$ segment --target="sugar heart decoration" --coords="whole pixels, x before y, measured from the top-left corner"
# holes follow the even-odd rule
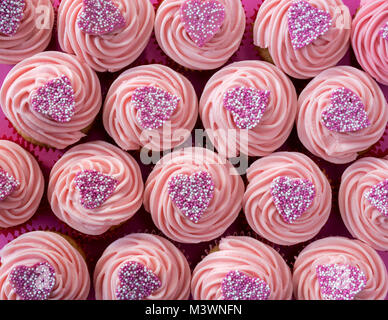
[[[258,90],[254,88],[239,87],[228,90],[224,95],[224,99],[223,104],[224,108],[231,112],[236,126],[241,129],[251,129],[257,126],[261,119],[268,105],[270,92],[266,90]]]
[[[81,197],[80,201],[82,206],[87,209],[94,209],[102,206],[105,201],[110,197],[115,190],[118,184],[118,180],[108,175],[100,173],[96,170],[85,170],[78,173],[75,178],[75,185],[77,189],[80,193]]]
[[[120,268],[118,275],[119,282],[118,287],[116,290],[116,298],[119,300],[141,300],[146,298],[161,287],[161,282],[157,276],[149,269],[141,263],[131,261],[125,264]]]
[[[367,280],[365,274],[358,268],[350,265],[340,264],[326,264],[316,266],[316,272],[319,283],[321,294],[325,300],[352,300],[360,292],[361,292],[366,285]]]
[[[364,197],[383,215],[388,218],[388,179],[385,180],[375,185],[370,189],[364,193]]]
[[[370,126],[370,122],[367,115],[365,106],[358,95],[349,89],[343,87],[333,90],[331,97],[331,103],[329,107],[322,112],[321,120],[325,127],[331,131],[334,131],[342,133],[359,131]]]
[[[269,297],[271,291],[269,285],[264,281],[259,278],[250,277],[239,271],[235,270],[236,271],[231,271],[226,275],[222,281],[221,288],[222,295],[224,300],[267,300]]]
[[[111,33],[125,26],[126,22],[124,17],[117,6],[110,0],[83,0],[83,11],[79,15],[77,19],[77,23],[79,28],[84,32],[91,35],[103,35]]]
[[[15,35],[19,27],[20,27],[21,21],[24,15],[25,4],[25,0],[2,0],[0,3],[0,33],[9,36]]]
[[[138,111],[137,115],[137,119],[143,129],[148,129],[150,130],[162,127],[165,122],[168,121],[178,105],[180,98],[162,89],[151,86],[137,88],[132,95],[131,102]]]
[[[292,3],[288,11],[288,29],[292,44],[295,49],[300,49],[310,44],[318,38],[328,32],[332,24],[332,18],[329,12],[316,8],[305,1],[301,0],[297,0]]]
[[[75,112],[75,106],[74,91],[69,78],[65,75],[62,76],[49,81],[39,88],[32,94],[31,103],[33,110],[57,122],[63,123],[71,121],[72,118]]]
[[[386,40],[388,40],[388,21],[381,29],[379,33],[382,38]]]
[[[0,201],[4,200],[16,190],[20,185],[20,184],[14,177],[4,170],[0,168]]]
[[[198,47],[202,47],[214,37],[220,29],[225,19],[225,8],[221,3],[215,0],[206,1],[196,0],[190,0],[184,2],[181,7],[180,13],[184,28],[190,37]]]
[[[274,179],[271,184],[271,193],[275,206],[285,222],[292,224],[298,218],[311,206],[315,196],[315,187],[312,182],[306,179],[301,179],[299,178],[293,179],[286,176],[281,176]]]
[[[47,300],[49,297],[53,289],[56,282],[55,274],[55,270],[52,265],[47,262],[38,263],[30,267],[22,265],[15,267],[10,273],[9,277],[12,288],[13,288],[18,296],[23,300]]]
[[[207,209],[214,194],[214,183],[210,174],[205,171],[199,171],[191,175],[179,174],[171,178],[168,183],[168,192],[170,197],[180,211],[194,223],[198,223],[203,214]]]

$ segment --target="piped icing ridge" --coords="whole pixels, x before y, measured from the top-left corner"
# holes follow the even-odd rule
[[[76,249],[62,236],[56,233],[45,231],[33,231],[24,234],[13,240],[0,250],[1,263],[0,270],[0,300],[19,300],[21,299],[16,293],[10,281],[10,274],[15,267],[22,265],[31,267],[37,264],[46,262],[50,264],[55,271],[55,284],[51,292],[48,297],[49,300],[84,300],[88,297],[90,286],[89,272],[86,264],[80,252]]]
[[[54,166],[51,171],[48,189],[48,197],[52,210],[57,217],[75,229],[86,234],[95,235],[100,235],[112,227],[120,224],[131,218],[141,206],[144,185],[142,179],[140,168],[132,156],[107,142],[97,141],[79,145],[66,152],[63,156]],[[107,175],[118,182],[115,189],[105,201],[93,207],[84,207],[81,193],[75,182],[76,175],[86,170],[95,170],[97,173]]]
[[[302,79],[306,79],[314,77],[322,71],[337,64],[347,51],[350,43],[351,23],[352,19],[348,7],[343,4],[342,0],[309,0],[306,2],[315,8],[326,11],[332,18],[332,25],[327,32],[320,36],[312,43],[302,48],[294,49],[289,32],[288,25],[288,14],[290,6],[294,3],[294,0],[265,0],[260,8],[254,26],[254,41],[255,45],[261,48],[268,48],[271,57],[276,65],[287,74],[295,78]]]
[[[365,72],[349,66],[339,66],[327,70],[321,73],[308,84],[299,96],[298,103],[298,112],[296,120],[298,135],[301,141],[306,148],[315,155],[320,157],[330,162],[339,164],[351,162],[357,158],[358,153],[367,149],[379,140],[384,133],[388,119],[388,110],[386,100],[382,91],[376,82]],[[330,105],[333,91],[344,87],[347,88],[357,95],[365,107],[365,111],[369,121],[369,125],[362,129],[352,132],[347,132],[343,133],[329,130],[322,121],[322,115]]]
[[[32,217],[38,208],[44,191],[44,180],[42,172],[37,162],[33,156],[17,144],[10,141],[0,140],[0,168],[6,172],[16,180],[19,184],[17,188],[9,195],[4,199],[0,201],[0,228],[6,228],[23,223]]]
[[[192,275],[191,290],[194,300],[220,300],[224,299],[222,291],[222,282],[226,275],[231,271],[238,271],[250,277],[257,278],[266,283],[270,289],[269,300],[286,300],[291,299],[292,293],[292,286],[291,271],[279,253],[272,248],[251,237],[235,236],[229,236],[222,239],[219,244],[218,250],[207,255],[195,268]]]
[[[242,153],[251,156],[264,156],[271,153],[282,145],[288,137],[292,129],[297,109],[297,96],[293,84],[281,70],[269,63],[260,61],[240,61],[227,66],[216,73],[207,83],[200,100],[200,116],[209,137],[221,155],[232,157]],[[225,92],[236,87],[245,87],[269,91],[268,104],[258,124],[252,129],[240,129],[236,124],[232,113],[224,107]]]
[[[196,243],[213,240],[224,232],[236,218],[241,208],[244,189],[244,185],[242,179],[229,161],[207,149],[196,147],[190,147],[173,152],[160,159],[147,179],[145,188],[144,203],[145,209],[150,213],[155,224],[166,236],[176,241],[186,243]],[[207,172],[211,177],[214,184],[214,193],[207,208],[202,214],[198,222],[192,221],[175,205],[169,191],[169,181],[178,174],[191,175],[202,171]]]
[[[277,152],[256,161],[248,168],[247,173],[248,185],[244,196],[243,207],[248,222],[252,229],[261,236],[275,243],[283,245],[291,245],[306,241],[312,238],[319,232],[326,222],[330,214],[331,208],[332,196],[331,187],[326,177],[320,169],[312,160],[302,153],[294,152]],[[291,223],[287,222],[278,210],[272,193],[271,186],[275,179],[281,177],[285,177],[289,179],[301,179],[306,180],[313,185],[315,195],[309,207],[297,218]]]
[[[317,275],[317,267],[320,265],[332,264],[348,265],[355,267],[364,273],[366,280],[366,285],[355,297],[356,300],[380,300],[385,299],[388,291],[388,274],[383,261],[376,251],[359,240],[353,240],[343,237],[328,237],[316,241],[310,244],[300,253],[295,262],[293,273],[294,295],[299,300],[322,300],[323,297]]]
[[[151,1],[137,0],[113,0],[113,2],[118,8],[125,20],[125,26],[111,33],[103,35],[96,35],[88,34],[80,29],[77,22],[79,16],[83,10],[83,0],[62,0],[58,12],[58,38],[61,48],[65,51],[76,55],[98,72],[115,72],[127,66],[137,59],[148,43],[153,28],[155,13]]]
[[[198,100],[194,88],[188,79],[171,69],[165,66],[157,64],[152,64],[133,68],[126,71],[117,78],[110,88],[106,98],[103,110],[103,121],[105,129],[108,133],[123,150],[137,150],[144,146],[148,149],[159,151],[173,148],[188,139],[195,125],[198,115]],[[170,118],[159,127],[152,130],[144,129],[138,119],[139,109],[135,108],[132,98],[137,90],[145,87],[151,87],[163,90],[179,99],[175,109],[171,113]]]
[[[219,0],[217,1],[225,7],[225,17],[220,29],[207,43],[200,47],[192,40],[186,31],[182,22],[181,13],[181,7],[187,0],[165,0],[160,5],[157,12],[155,22],[155,35],[160,47],[168,56],[181,65],[190,69],[199,70],[209,70],[217,68],[226,63],[229,58],[233,55],[240,45],[245,29],[246,22],[245,13],[240,0]]]
[[[97,300],[117,300],[117,289],[120,283],[119,274],[121,267],[127,263],[134,262],[142,265],[152,272],[160,280],[160,286],[144,299],[155,300],[183,300],[188,299],[190,292],[190,288],[191,272],[187,260],[180,250],[169,241],[159,236],[142,233],[135,233],[122,238],[115,241],[106,249],[97,263],[94,274],[94,286]]]

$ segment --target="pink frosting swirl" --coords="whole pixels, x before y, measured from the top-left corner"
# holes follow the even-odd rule
[[[364,151],[378,141],[384,133],[388,119],[388,108],[386,100],[382,91],[376,82],[368,75],[364,72],[355,68],[348,66],[339,66],[324,71],[311,81],[299,96],[298,105],[298,112],[296,121],[299,138],[306,148],[315,155],[320,157],[330,162],[339,164],[351,162],[357,158],[359,152]],[[325,127],[321,120],[322,112],[329,107],[332,91],[342,87],[346,87],[358,95],[365,106],[365,110],[371,124],[369,127],[358,131],[346,133],[342,133],[331,131]]]
[[[358,240],[352,240],[342,237],[328,237],[314,242],[309,245],[300,253],[295,262],[293,273],[294,295],[299,300],[323,300],[319,284],[316,273],[316,266],[326,264],[347,264],[359,268],[365,275],[367,279],[366,285],[363,290],[356,295],[355,299],[360,300],[372,300],[385,299],[388,291],[388,274],[384,263],[375,250]]]
[[[21,22],[16,34],[9,36],[0,33],[0,64],[15,64],[46,49],[50,41],[54,22],[54,10],[51,3],[51,0],[25,0],[26,4]]]
[[[144,200],[145,209],[150,213],[155,224],[166,236],[176,241],[184,243],[196,243],[213,240],[223,234],[236,218],[242,207],[242,200],[244,192],[244,186],[242,178],[238,175],[237,171],[228,160],[207,149],[197,147],[193,148],[187,148],[176,151],[165,156],[158,162],[146,181]],[[198,223],[196,223],[187,218],[176,206],[170,198],[168,190],[168,182],[170,178],[179,174],[184,174],[189,175],[200,171],[207,171],[211,176],[214,183],[214,194],[207,209],[202,216]]]
[[[53,51],[39,53],[18,63],[7,75],[0,90],[0,102],[4,113],[14,126],[21,134],[42,144],[61,149],[75,143],[85,136],[82,131],[89,127],[98,113],[102,102],[100,83],[96,73],[87,65],[81,62],[73,55]],[[75,108],[75,113],[70,122],[64,123],[56,122],[34,111],[31,105],[31,95],[39,88],[51,80],[59,77],[65,74],[69,79],[74,90]]]
[[[365,242],[377,250],[388,250],[388,218],[379,212],[363,194],[368,191],[375,185],[380,183],[388,178],[388,160],[369,157],[359,160],[347,168],[342,176],[339,194],[339,205],[342,218],[349,232],[355,237]]]
[[[16,267],[22,265],[30,267],[38,263],[47,262],[55,269],[55,285],[48,299],[51,300],[85,300],[88,296],[90,288],[90,279],[88,269],[84,259],[78,250],[71,245],[64,237],[56,233],[45,231],[32,231],[24,234],[13,240],[0,250],[1,265],[0,268],[0,300],[20,300],[9,280],[9,273]]]
[[[111,86],[106,98],[103,111],[103,120],[105,129],[120,147],[125,150],[136,150],[144,147],[156,151],[171,149],[181,144],[188,139],[196,123],[198,114],[198,101],[194,88],[188,79],[168,67],[156,64],[134,67],[120,75]],[[132,96],[135,90],[147,86],[153,86],[166,91],[180,98],[178,105],[171,117],[162,127],[152,130],[144,130],[139,123],[137,119],[138,110],[131,105]]]
[[[196,70],[208,70],[215,69],[225,64],[230,57],[236,52],[240,45],[245,30],[246,20],[245,13],[240,0],[217,0],[225,7],[225,19],[220,29],[211,40],[201,47],[197,46],[191,39],[187,33],[181,20],[180,12],[181,6],[186,0],[164,0],[159,7],[157,13],[155,21],[155,35],[160,47],[168,56],[181,65],[188,68]]]
[[[116,290],[119,283],[118,274],[121,266],[129,262],[136,262],[144,265],[158,277],[161,283],[161,287],[147,297],[147,300],[187,300],[190,293],[190,287],[191,273],[188,262],[182,252],[169,241],[159,236],[142,233],[135,233],[117,240],[108,246],[98,261],[94,273],[94,287],[97,300],[116,300]]]
[[[99,235],[105,232],[113,226],[116,226],[131,218],[141,206],[144,186],[139,166],[132,156],[116,147],[104,141],[97,141],[79,145],[67,151],[64,155],[54,166],[50,174],[50,178],[48,188],[48,197],[52,210],[57,217],[75,229],[86,234],[95,235]],[[76,175],[85,170],[96,170],[99,172],[110,176],[118,181],[117,186],[113,193],[100,207],[92,209],[87,209],[81,204],[80,197],[80,193],[77,189],[74,179]]]
[[[248,222],[252,229],[261,236],[275,243],[283,245],[292,245],[309,240],[315,236],[325,224],[331,212],[332,194],[330,185],[326,177],[317,165],[309,158],[303,154],[295,152],[277,152],[254,162],[247,171],[247,178],[249,182],[244,196],[243,207]],[[281,176],[286,176],[292,179],[298,178],[309,180],[315,186],[315,197],[310,207],[297,219],[291,224],[287,223],[281,216],[276,207],[271,194],[271,184],[274,179]]]
[[[44,180],[42,172],[36,160],[31,154],[15,143],[4,140],[0,140],[0,168],[8,173],[20,183],[19,187],[6,198],[0,202],[0,228],[6,228],[20,224],[25,222],[32,217],[38,208],[44,192]]]
[[[332,18],[332,25],[329,31],[317,39],[311,44],[303,48],[295,50],[292,45],[288,29],[288,9],[294,0],[265,0],[259,10],[254,26],[254,42],[256,46],[263,48],[268,48],[271,57],[276,65],[287,74],[295,78],[302,79],[312,78],[324,70],[337,64],[347,51],[349,47],[351,30],[351,17],[348,7],[343,4],[342,0],[308,0],[309,4],[319,9],[329,12]]]
[[[251,156],[264,156],[271,153],[282,145],[288,137],[292,129],[297,111],[297,96],[293,84],[281,70],[271,64],[260,61],[242,61],[231,64],[217,72],[208,82],[205,88],[200,101],[200,116],[210,138],[220,154],[229,157],[233,157],[241,153]],[[227,91],[237,87],[243,87],[254,88],[258,90],[270,90],[269,102],[265,112],[258,125],[252,129],[239,129],[234,122],[233,115],[223,106],[224,95]]]
[[[195,268],[192,275],[191,290],[194,300],[223,300],[221,286],[222,281],[229,272],[238,270],[251,277],[256,277],[266,282],[269,286],[271,290],[269,300],[287,300],[291,299],[292,293],[292,284],[291,271],[284,260],[279,253],[269,246],[251,237],[237,236],[231,236],[221,239],[219,245],[219,250],[211,253],[204,258]]]
[[[125,26],[115,32],[104,35],[90,35],[80,30],[77,24],[77,19],[83,8],[83,0],[62,0],[58,12],[58,38],[61,48],[65,51],[76,55],[97,71],[102,72],[108,71],[113,72],[120,70],[130,64],[137,59],[146,46],[150,38],[153,29],[155,14],[153,6],[149,0],[113,0],[119,9],[126,22]]]
[[[385,85],[388,85],[388,41],[382,37],[381,37],[379,33],[381,29],[388,21],[388,2],[385,0],[376,0],[362,3],[361,6],[353,21],[352,30],[352,44],[356,57],[362,68],[366,71],[379,82]]]

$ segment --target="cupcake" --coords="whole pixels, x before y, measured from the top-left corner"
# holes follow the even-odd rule
[[[39,53],[18,63],[7,75],[0,90],[0,103],[5,115],[19,133],[28,141],[41,146],[47,146],[62,149],[79,141],[90,127],[100,109],[102,101],[99,79],[93,70],[87,65],[81,62],[73,55],[53,51]]]
[[[339,66],[324,71],[311,81],[299,96],[298,105],[298,113],[296,119],[298,135],[302,143],[311,153],[332,163],[341,164],[353,161],[358,157],[359,153],[365,151],[380,139],[384,133],[388,119],[388,108],[386,100],[382,91],[376,82],[364,72],[349,66]]]
[[[190,287],[191,273],[188,262],[182,252],[169,241],[159,236],[143,233],[134,233],[117,240],[108,246],[98,261],[94,273],[94,287],[97,300],[187,300],[190,293]]]
[[[2,0],[0,3],[0,64],[15,64],[40,52],[44,51],[50,42],[51,38],[54,21],[54,11],[51,0]]]
[[[62,0],[58,10],[58,39],[60,47],[66,52],[74,54],[98,72],[114,72],[122,69],[136,60],[148,44],[154,25],[154,9],[150,0]]]
[[[348,7],[343,4],[342,0],[265,0],[259,10],[254,26],[254,44],[260,48],[263,56],[269,60],[290,76],[300,79],[306,79],[314,77],[326,69],[336,65],[341,60],[348,50],[350,42],[351,26],[352,19]],[[304,28],[298,27],[302,24]]]
[[[200,115],[207,133],[213,144],[217,149],[219,153],[227,157],[234,157],[241,153],[251,156],[264,156],[270,154],[282,145],[288,137],[293,127],[297,109],[297,96],[293,84],[281,70],[269,63],[260,61],[242,61],[231,64],[217,72],[208,82],[205,88],[200,101]]]
[[[15,226],[24,223],[32,217],[38,208],[44,191],[44,180],[42,172],[36,160],[31,154],[15,143],[5,140],[0,140],[0,228],[6,228]]]
[[[299,300],[384,300],[388,292],[388,274],[384,263],[375,250],[358,240],[352,240],[342,237],[328,237],[314,242],[309,245],[300,253],[295,262],[293,274],[294,296]]]
[[[347,168],[342,176],[339,194],[339,206],[342,218],[349,232],[355,237],[363,241],[372,247],[377,250],[388,251],[388,160],[369,157],[359,160]]]
[[[143,147],[156,151],[171,149],[182,143],[188,139],[195,125],[198,114],[198,102],[194,88],[186,78],[168,67],[156,64],[136,67],[126,71],[117,78],[110,88],[106,98],[103,113],[103,121],[105,129],[118,145],[125,150],[137,150]]]
[[[54,166],[50,174],[48,189],[48,198],[52,210],[56,216],[77,231],[90,235],[100,235],[113,227],[121,224],[131,218],[141,206],[144,186],[139,166],[132,156],[107,142],[97,141],[79,145],[66,152],[63,156]]]
[[[221,239],[217,250],[207,255],[195,268],[192,275],[191,290],[194,300],[289,300],[292,296],[292,276],[289,268],[279,253],[269,246],[251,237],[239,236],[229,236]]]
[[[197,243],[212,240],[222,235],[237,217],[241,209],[244,190],[243,181],[236,170],[228,160],[207,149],[196,147],[189,147],[170,153],[159,160],[146,181],[144,199],[145,210],[150,213],[155,224],[166,236],[176,241],[184,243]]]
[[[353,21],[352,30],[352,46],[357,59],[363,69],[379,82],[388,86],[388,3],[386,0],[365,0],[361,2],[361,6],[356,15]]]
[[[0,300],[85,300],[88,296],[90,288],[90,282],[88,268],[80,252],[67,240],[59,234],[47,231],[32,231],[24,234],[13,240],[0,250],[1,265],[0,266]]]
[[[248,223],[256,233],[270,241],[282,245],[292,245],[309,240],[317,234],[328,220],[331,210],[332,196],[331,187],[326,177],[317,165],[304,154],[296,152],[278,152],[253,162],[247,171],[248,186],[244,195],[243,206]]]
[[[245,13],[240,0],[164,0],[160,5],[157,12],[155,22],[155,34],[157,41],[164,52],[173,60],[184,67],[195,70],[211,70],[222,66],[236,52],[240,45],[245,30],[246,22]]]

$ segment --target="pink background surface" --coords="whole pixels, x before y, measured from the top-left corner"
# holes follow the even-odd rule
[[[142,207],[134,217],[123,225],[100,236],[90,236],[84,235],[72,229],[57,219],[51,211],[45,194],[39,209],[35,215],[27,222],[16,227],[0,230],[0,248],[13,239],[23,233],[35,230],[46,230],[57,231],[68,235],[75,239],[86,254],[88,265],[92,276],[95,264],[105,248],[113,241],[130,233],[137,232],[149,232],[161,234],[154,225],[150,216]],[[249,235],[257,238],[277,249],[291,267],[298,253],[309,243],[320,238],[338,235],[351,237],[341,219],[338,208],[337,200],[339,184],[341,175],[348,165],[333,165],[310,154],[301,144],[294,129],[288,140],[279,150],[296,151],[302,152],[310,156],[320,167],[328,177],[333,189],[333,207],[329,221],[315,238],[305,243],[289,247],[276,246],[254,234],[248,225],[242,211],[237,219],[224,235]],[[199,98],[207,80],[218,70],[208,71],[190,71],[180,66],[167,57],[157,45],[154,34],[147,47],[140,57],[128,68],[143,64],[158,63],[166,65],[187,76],[192,81]],[[27,142],[17,134],[0,109],[0,139],[6,139],[16,142],[32,153],[38,161],[46,178],[46,187],[51,167],[63,154],[67,150],[59,150],[39,147]],[[260,60],[257,49],[253,45],[253,37],[252,30],[255,17],[262,0],[242,0],[247,18],[247,26],[241,46],[228,63],[244,60]],[[219,239],[210,242],[194,245],[175,243],[186,255],[192,268],[198,263],[211,247],[215,245]],[[100,114],[89,135],[78,143],[101,139],[114,143],[106,133],[103,127]],[[388,127],[383,137],[364,156],[371,156],[382,157],[388,154]],[[104,96],[111,83],[122,71],[112,74],[104,73],[99,75]],[[352,52],[349,52],[339,64],[350,65],[360,68]],[[343,0],[349,7],[353,15],[359,5],[360,0]],[[0,85],[12,66],[10,65],[0,65]],[[55,35],[56,31],[47,50],[60,50]],[[145,166],[138,161],[143,173],[144,182],[153,166]],[[299,80],[294,83],[299,93],[308,82]],[[379,252],[385,263],[388,268],[388,252]],[[387,99],[388,99],[388,86],[381,86]],[[156,9],[161,0],[151,0]],[[139,152],[130,152],[135,158],[139,161]],[[90,294],[90,299],[94,299],[93,289]],[[51,0],[57,6],[60,0]],[[196,128],[202,128],[199,119]],[[253,162],[257,158],[250,158],[249,163]]]

